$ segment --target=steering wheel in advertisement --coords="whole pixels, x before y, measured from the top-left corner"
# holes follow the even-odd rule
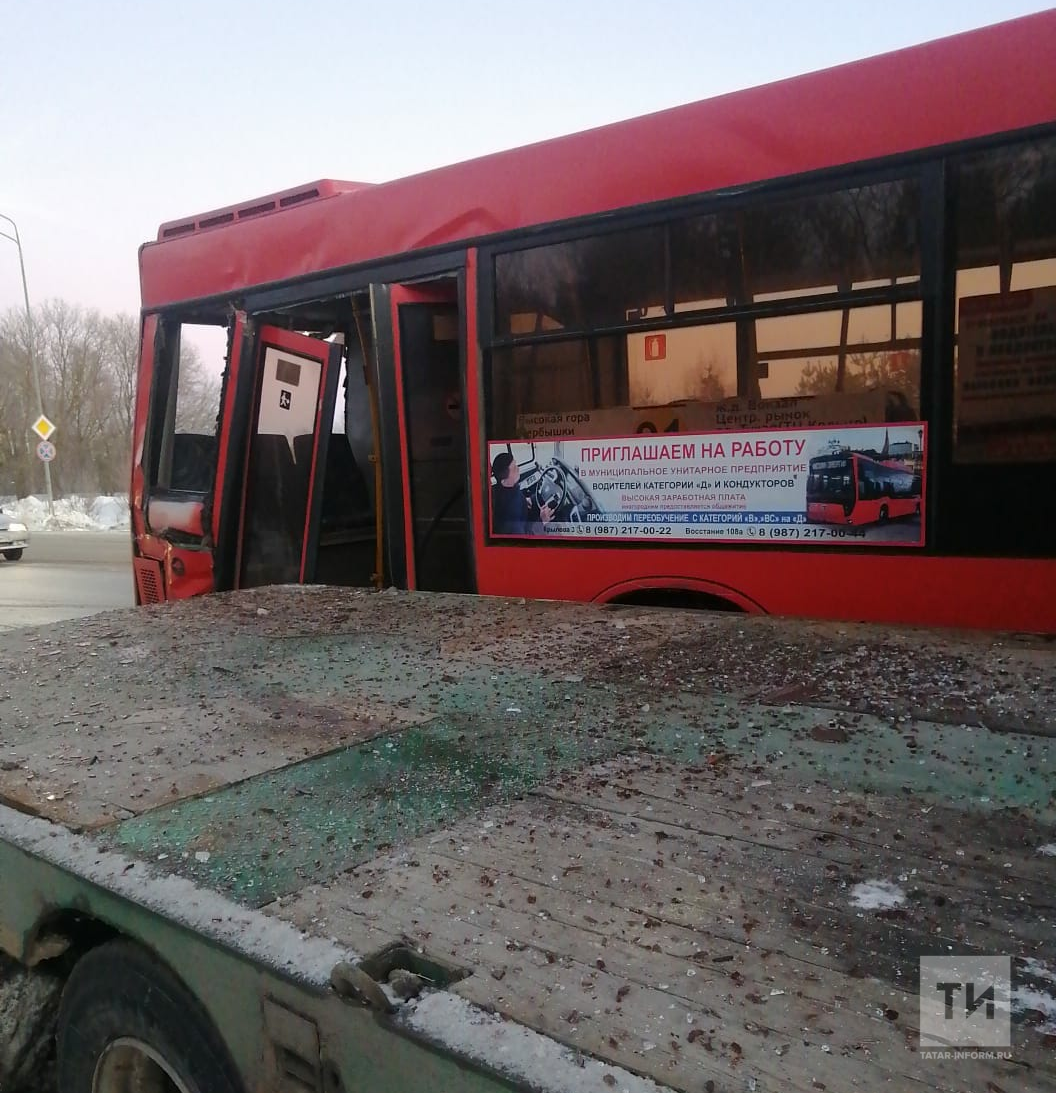
[[[535,489],[535,497],[537,505],[540,510],[546,505],[556,517],[568,496],[569,488],[567,473],[564,468],[557,464],[552,464],[543,470]]]

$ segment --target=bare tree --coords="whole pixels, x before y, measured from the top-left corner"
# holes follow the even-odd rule
[[[214,434],[216,430],[220,396],[220,378],[209,373],[203,364],[199,348],[188,342],[183,342],[180,347],[179,378],[175,426],[177,433]]]
[[[34,438],[30,427],[36,416],[28,349],[29,340],[25,312],[17,308],[0,317],[0,494],[15,494],[23,496],[43,487],[43,476],[33,451]]]
[[[131,440],[136,392],[140,343],[140,323],[133,315],[120,314],[105,319],[103,347],[107,369],[111,376],[115,390],[115,416],[121,427],[122,435]]]
[[[82,493],[100,489],[114,490],[117,486],[114,461],[117,456],[114,443],[115,422],[119,417],[116,383],[107,365],[105,349],[106,324],[102,316],[59,300],[47,302],[41,306],[34,330],[46,404],[58,427],[55,439],[60,454],[53,465],[53,479],[57,492]]]
[[[131,446],[140,346],[140,321],[129,315],[108,316],[54,299],[35,308],[31,329],[21,308],[0,315],[0,494],[24,495],[41,490],[43,479],[30,426],[38,414],[29,363],[29,333],[32,328],[33,348],[41,378],[42,396],[46,413],[58,425],[54,440],[59,453],[51,469],[56,496],[72,493],[120,493],[127,490],[130,474]],[[181,432],[214,433],[219,402],[220,379],[204,368],[197,348],[189,343],[182,348],[177,423]]]

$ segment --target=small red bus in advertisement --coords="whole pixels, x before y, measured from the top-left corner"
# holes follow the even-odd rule
[[[165,222],[139,255],[142,307],[131,490],[135,596],[143,604],[266,584],[315,583],[700,608],[852,620],[1056,633],[1056,345],[1056,11],[1048,11],[882,56],[377,184],[328,179]]]
[[[862,452],[846,452],[812,458],[807,486],[807,520],[827,524],[871,525],[919,515],[921,508],[921,475],[910,467],[888,459],[874,458]]]

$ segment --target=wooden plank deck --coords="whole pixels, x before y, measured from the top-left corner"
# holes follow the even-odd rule
[[[1036,1031],[1019,1025],[1013,1062],[927,1061],[917,1052],[917,960],[948,951],[1011,953],[1056,967],[1051,924],[1056,908],[1048,872],[1029,837],[980,863],[934,847],[897,801],[857,798],[777,778],[751,791],[757,779],[739,769],[693,771],[651,758],[622,759],[564,778],[561,789],[533,793],[507,810],[473,817],[271,908],[284,919],[367,952],[403,936],[433,956],[474,970],[451,989],[476,1004],[676,1089],[758,1090],[1044,1090],[1056,1083],[1052,1046]],[[906,904],[890,911],[859,910],[851,903],[854,884],[887,879],[906,891]],[[867,838],[849,822],[852,812],[866,816]],[[795,809],[796,799],[809,798],[812,813]],[[752,795],[764,791],[770,807]]]

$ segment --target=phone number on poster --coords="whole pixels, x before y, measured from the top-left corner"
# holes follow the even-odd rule
[[[691,526],[673,527],[669,525],[649,524],[615,525],[611,524],[549,525],[544,532],[551,537],[599,537],[625,539],[634,538],[696,538],[722,540],[730,539],[813,540],[865,538],[865,529],[821,526],[761,526],[757,525],[737,526]]]

